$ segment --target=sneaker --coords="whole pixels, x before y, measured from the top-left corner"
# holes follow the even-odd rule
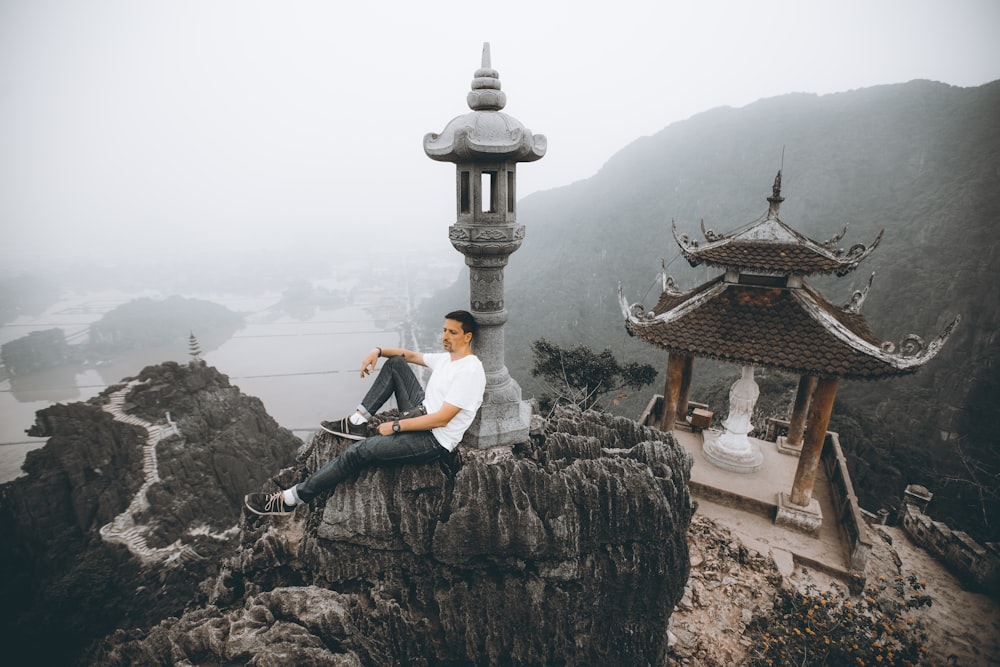
[[[268,515],[289,515],[293,513],[295,509],[295,505],[288,505],[283,501],[282,491],[278,491],[273,493],[253,493],[245,495],[245,507],[252,513],[263,516]]]
[[[361,440],[369,437],[369,422],[358,425],[352,423],[348,417],[335,421],[323,421],[320,425],[323,430],[329,433],[352,440]]]

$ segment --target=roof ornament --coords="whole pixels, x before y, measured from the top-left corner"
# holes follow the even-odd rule
[[[845,223],[843,230],[838,234],[830,239],[821,243],[823,247],[832,252],[836,252],[839,241],[842,240],[848,231],[849,223]]]
[[[781,195],[781,170],[779,169],[774,181],[772,191],[772,196],[767,198],[769,204],[769,208],[767,216],[770,219],[777,219],[780,205],[785,200]]]
[[[698,241],[690,239],[690,237],[685,233],[678,235],[676,223],[675,219],[672,219],[672,232],[676,242],[683,248],[686,249],[690,248],[694,249],[698,248]]]
[[[675,283],[674,278],[667,273],[667,263],[665,258],[661,258],[661,270],[660,274],[661,282],[661,292],[664,293],[678,294],[681,292]]]
[[[857,290],[853,292],[850,302],[843,307],[843,310],[848,313],[855,314],[859,314],[873,282],[875,274],[873,271],[865,287],[861,290]]]
[[[710,229],[706,229],[704,224],[704,220],[702,217],[701,222],[701,229],[703,234],[707,241],[714,242],[726,238],[725,234],[718,234]]]
[[[848,260],[851,268],[856,267],[858,263],[872,253],[879,244],[884,233],[884,229],[879,231],[876,237],[871,244],[867,246],[864,244],[859,243],[852,245],[846,252],[840,248],[834,255],[839,259],[844,260]],[[843,275],[839,271],[837,275]]]
[[[648,319],[652,319],[655,315],[652,311],[647,311],[642,303],[628,304],[621,282],[619,280],[618,288],[619,304],[623,314],[627,322],[634,321],[639,321]],[[635,335],[632,330],[628,329],[629,335]]]

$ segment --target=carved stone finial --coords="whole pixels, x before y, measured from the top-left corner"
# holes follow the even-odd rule
[[[498,72],[491,67],[491,58],[490,43],[484,42],[481,64],[481,68],[476,70],[467,99],[468,106],[474,111],[498,111],[504,108],[506,104],[506,94],[501,91],[501,85]]]
[[[779,170],[774,181],[772,191],[772,196],[767,198],[769,205],[768,218],[777,218],[780,205],[784,200],[780,193],[781,193],[781,170]]]

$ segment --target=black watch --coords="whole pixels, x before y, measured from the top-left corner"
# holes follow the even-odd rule
[[[398,419],[393,421],[392,429],[393,433],[398,433],[400,430],[400,423]]]

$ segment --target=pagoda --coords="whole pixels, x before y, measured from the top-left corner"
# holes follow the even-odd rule
[[[790,495],[778,494],[778,520],[811,532],[821,521],[818,504],[811,496],[840,378],[873,380],[912,373],[936,355],[958,322],[957,317],[928,345],[917,335],[906,335],[898,344],[880,339],[871,330],[860,312],[875,275],[843,307],[833,305],[803,279],[814,274],[847,275],[875,250],[882,236],[881,231],[869,245],[856,244],[845,250],[837,246],[848,229],[826,242],[816,242],[797,232],[780,220],[781,171],[777,172],[766,215],[732,234],[718,234],[701,226],[705,242],[690,239],[673,225],[673,237],[691,266],[705,265],[722,269],[724,273],[690,290],[680,290],[664,271],[660,299],[649,312],[641,304],[628,304],[620,286],[619,295],[627,332],[669,352],[660,429],[672,431],[678,419],[686,422],[694,357],[710,358],[744,366],[744,386],[754,367],[776,369],[797,374],[800,378],[782,451],[800,455]],[[728,433],[716,442],[707,437],[703,446],[707,459],[730,468],[753,458],[753,452],[727,451],[724,439],[734,434]]]

